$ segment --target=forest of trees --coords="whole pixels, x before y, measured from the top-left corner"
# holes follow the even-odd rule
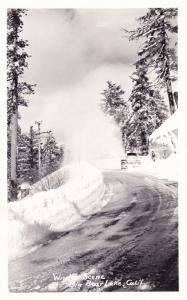
[[[177,32],[177,9],[171,8],[152,8],[147,10],[146,14],[138,19],[138,27],[131,31],[124,30],[129,41],[137,40],[140,45],[137,55],[137,59],[134,63],[135,69],[131,77],[133,86],[129,99],[123,99],[125,92],[118,83],[107,82],[107,88],[102,93],[101,108],[105,113],[113,116],[120,128],[123,143],[125,151],[135,151],[144,155],[148,154],[149,148],[149,137],[155,129],[156,129],[172,114],[176,111],[178,104],[177,91],[173,91],[173,82],[177,80],[177,45],[175,36]],[[163,96],[166,92],[168,99],[168,103]]]
[[[8,165],[8,182],[9,200],[16,200],[18,196],[19,187],[21,183],[26,182],[31,184],[60,167],[63,159],[63,148],[57,144],[54,136],[51,131],[47,132],[47,137],[45,137],[31,126],[29,134],[22,133],[18,121],[21,117],[19,110],[19,106],[28,106],[27,95],[34,94],[35,85],[24,81],[23,77],[25,69],[28,68],[28,61],[29,55],[26,51],[26,49],[29,45],[29,41],[21,39],[21,33],[23,29],[23,25],[22,17],[28,13],[25,9],[9,9],[7,17],[7,100],[7,135],[8,145],[7,149]]]

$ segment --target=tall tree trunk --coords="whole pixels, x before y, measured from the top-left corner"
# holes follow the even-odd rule
[[[175,112],[177,108],[173,93],[172,88],[171,78],[170,73],[171,70],[170,65],[170,59],[168,55],[167,47],[166,36],[167,35],[166,31],[165,22],[163,18],[162,22],[163,32],[163,59],[164,59],[166,63],[165,68],[166,68],[165,79],[167,92],[168,96],[170,112],[171,115]]]
[[[143,155],[147,155],[148,153],[149,146],[148,141],[148,137],[146,132],[144,131],[142,131],[141,134],[141,141],[142,145],[141,146],[141,150]]]
[[[33,126],[30,126],[30,166],[32,170],[34,166],[34,146],[33,148],[34,139]]]
[[[127,144],[127,140],[125,130],[123,129],[121,129],[122,141],[125,152],[126,153]]]
[[[11,200],[17,200],[18,193],[17,186],[17,141],[18,121],[18,75],[14,64],[13,78],[12,83],[13,90],[12,91],[12,106],[11,127],[11,159],[10,157],[11,165],[11,175],[10,179],[11,187]],[[14,43],[14,56],[17,52],[17,48],[18,32],[18,26],[15,22],[15,24],[13,24],[14,40],[13,45]]]
[[[11,160],[10,158],[11,164],[11,199],[12,201],[17,199],[17,161],[17,132],[18,128],[17,117],[17,108],[13,114],[12,113],[11,120]]]
[[[30,160],[29,158],[30,166],[29,175],[31,183],[34,183],[35,179],[34,164],[34,135],[33,126],[30,126]]]
[[[174,91],[176,92],[173,93],[176,105],[177,109],[178,107],[178,92]]]
[[[172,88],[172,86],[170,78],[168,78],[166,83],[167,87],[167,91],[169,103],[170,111],[171,115],[176,111],[177,107],[173,93]]]

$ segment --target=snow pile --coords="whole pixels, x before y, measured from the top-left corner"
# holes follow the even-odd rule
[[[154,131],[150,137],[150,140],[159,138],[163,135],[169,132],[170,131],[177,129],[178,125],[177,127],[178,119],[178,113],[177,111],[167,119],[159,128]]]
[[[44,177],[39,181],[32,185],[30,188],[29,194],[32,195],[39,192],[44,191],[46,191],[50,189],[55,189],[61,186],[67,181],[68,169],[64,167],[63,167]]]
[[[154,156],[155,162],[148,156],[142,159],[140,168],[137,170],[154,176],[159,178],[173,180],[177,181],[178,174],[177,169],[178,171],[177,149],[178,137],[178,112],[176,111],[173,115],[168,118],[158,129],[153,132],[149,139],[150,143],[150,155]]]
[[[140,167],[136,169],[136,172],[154,176],[161,179],[165,179],[177,181],[178,175],[178,165],[177,154],[171,154],[167,159],[157,160],[155,162],[148,156],[142,159]]]
[[[73,164],[66,167],[66,173],[68,170],[68,179],[66,183],[56,189],[52,189],[47,191],[42,191],[35,194],[20,201],[9,203],[9,258],[12,259],[26,253],[35,247],[41,244],[49,237],[51,232],[58,231],[68,230],[81,223],[89,215],[98,211],[105,205],[107,200],[103,200],[102,197],[104,193],[104,186],[102,174],[99,170],[87,163],[82,162],[79,164]]]
[[[173,115],[166,120],[160,127],[153,132],[149,139],[150,143],[150,153],[154,152],[156,156],[156,159],[163,159],[167,158],[173,153],[177,153],[178,134],[177,123],[177,119],[178,115],[177,110]]]

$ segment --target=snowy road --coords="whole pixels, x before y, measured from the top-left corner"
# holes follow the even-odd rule
[[[9,288],[11,292],[26,291],[125,291],[134,290],[174,291],[178,290],[178,246],[177,207],[177,186],[176,182],[170,182],[139,174],[127,173],[118,171],[104,172],[104,178],[106,186],[106,193],[104,197],[109,197],[110,201],[104,208],[73,230],[60,233],[52,233],[43,245],[34,252],[9,263]],[[72,273],[78,274],[70,277]],[[94,276],[100,276],[97,280]]]

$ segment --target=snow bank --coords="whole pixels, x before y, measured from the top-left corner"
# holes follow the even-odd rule
[[[44,177],[39,181],[34,184],[30,187],[29,194],[32,195],[41,191],[47,191],[50,189],[55,189],[63,185],[67,180],[68,170],[67,171],[65,167],[63,167]]]
[[[176,111],[173,115],[168,118],[158,129],[153,132],[149,139],[150,143],[149,145],[150,150],[150,154],[154,153],[156,161],[154,163],[149,156],[142,162],[139,171],[143,171],[145,173],[161,178],[177,181],[178,173],[177,175],[178,165],[177,155],[178,133],[178,112]]]
[[[155,153],[157,159],[164,159],[169,157],[172,153],[176,153],[177,151],[178,137],[178,124],[177,119],[178,121],[178,115],[177,110],[173,115],[166,120],[160,127],[153,132],[149,139],[150,143],[150,153],[153,152]]]
[[[136,168],[136,170],[134,171],[141,173],[154,176],[161,179],[165,179],[177,181],[178,177],[178,165],[177,154],[172,154],[166,159],[156,160],[155,162],[150,158],[152,157],[148,156],[144,158],[142,158],[140,167]]]
[[[159,138],[163,135],[167,134],[169,131],[173,131],[173,130],[177,129],[178,125],[178,111],[177,111],[167,119],[159,128],[154,131],[150,137],[150,140],[154,139]]]
[[[41,244],[49,237],[51,232],[58,231],[68,230],[81,223],[89,215],[98,211],[106,204],[106,200],[101,199],[104,193],[104,186],[102,174],[98,169],[82,161],[80,164],[73,164],[66,167],[66,173],[68,170],[68,179],[66,183],[58,188],[40,192],[16,202],[9,203],[9,259],[14,259],[15,257],[23,255],[35,247]]]

